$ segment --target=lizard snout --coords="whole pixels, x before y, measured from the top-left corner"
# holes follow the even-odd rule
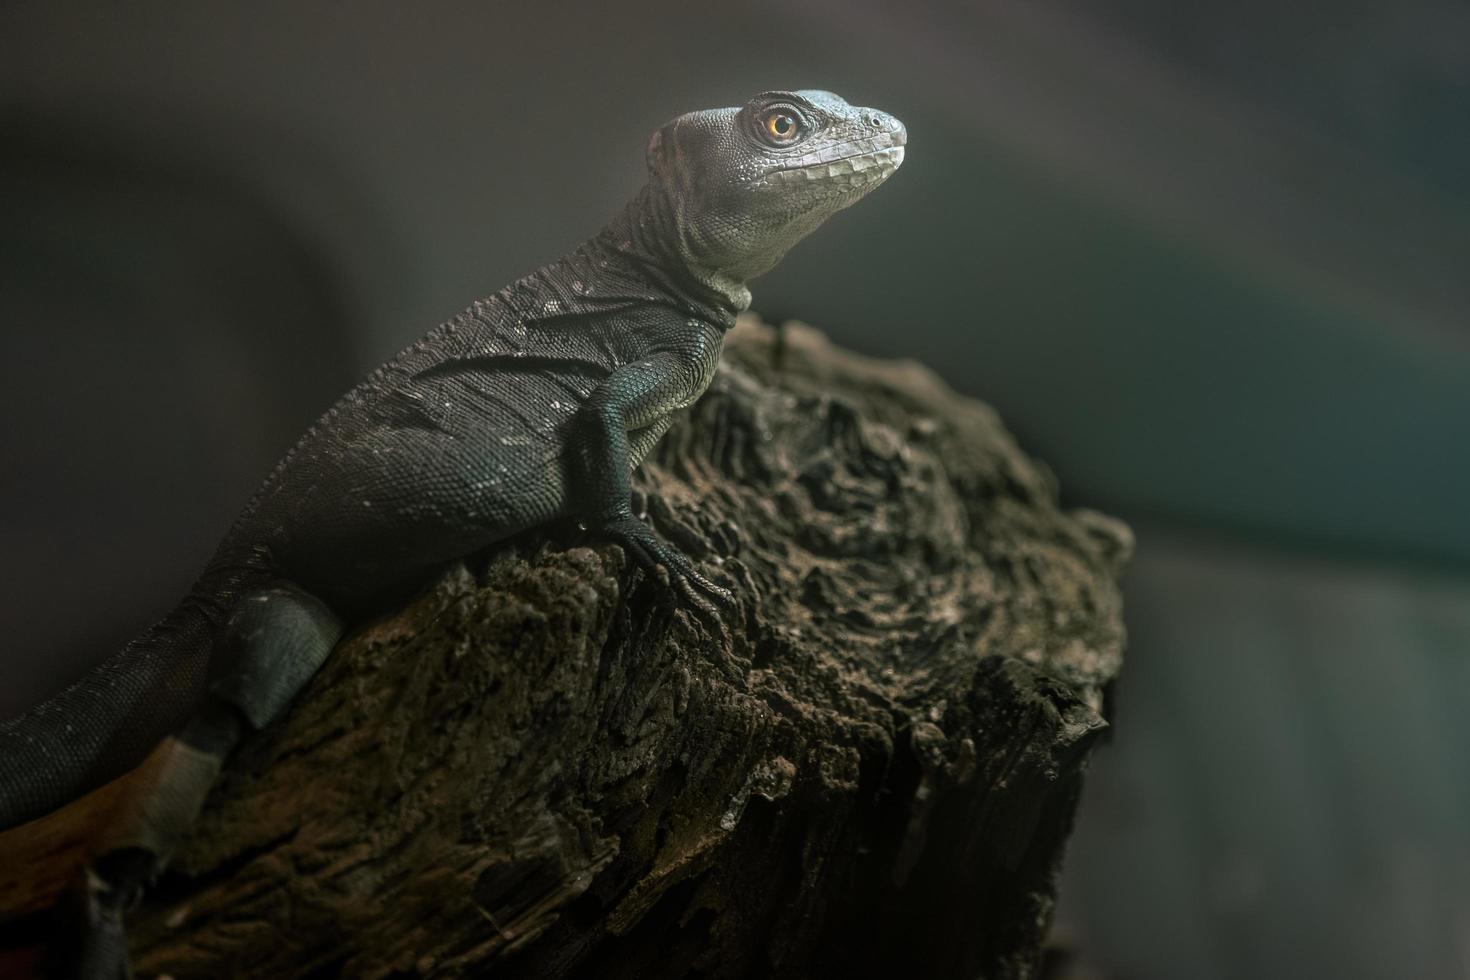
[[[905,146],[907,137],[906,127],[899,119],[887,113],[874,109],[864,109],[864,118],[870,128],[879,132],[885,133],[891,138],[893,146]]]

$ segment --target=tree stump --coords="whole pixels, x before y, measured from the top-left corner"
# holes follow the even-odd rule
[[[1055,872],[1072,822],[1088,753],[1104,728],[1104,692],[1120,667],[1123,635],[1116,578],[1131,546],[1125,527],[1090,511],[1061,511],[1049,472],[1020,452],[989,408],[954,394],[921,366],[855,357],[799,324],[777,331],[748,318],[730,336],[717,380],[638,473],[638,495],[654,527],[738,596],[738,612],[711,620],[625,561],[620,550],[572,527],[536,532],[456,567],[406,607],[360,628],[341,645],[283,723],[246,746],[210,800],[196,835],[130,922],[139,976],[631,978],[876,976],[1023,977],[1034,974],[1053,903]]]

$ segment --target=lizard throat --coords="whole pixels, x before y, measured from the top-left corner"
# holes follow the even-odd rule
[[[618,252],[637,264],[667,292],[687,302],[693,311],[726,328],[732,325],[736,316],[750,306],[751,294],[743,280],[699,263],[684,240],[672,207],[663,195],[646,184],[599,236]]]

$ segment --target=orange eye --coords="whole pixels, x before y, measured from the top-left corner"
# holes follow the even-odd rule
[[[794,140],[799,132],[799,122],[793,114],[787,111],[775,110],[765,116],[763,122],[763,128],[766,135],[775,143],[788,143]]]

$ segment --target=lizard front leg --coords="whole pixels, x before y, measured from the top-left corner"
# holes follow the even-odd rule
[[[672,576],[673,582],[686,596],[704,608],[709,603],[700,592],[726,603],[734,602],[730,593],[705,577],[687,557],[657,537],[650,527],[631,513],[631,471],[671,422],[671,413],[695,400],[707,384],[713,357],[664,352],[617,368],[589,397],[582,409],[573,446],[579,480],[579,499],[594,525],[624,546],[632,558],[656,574]]]

